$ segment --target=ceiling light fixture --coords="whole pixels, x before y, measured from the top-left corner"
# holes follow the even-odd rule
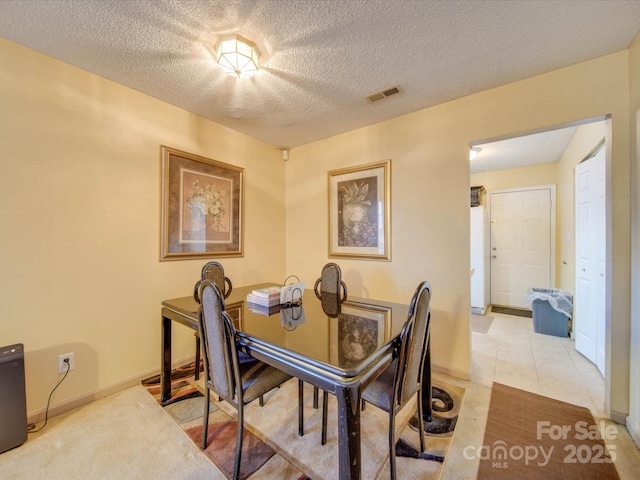
[[[481,149],[477,147],[471,147],[469,153],[469,159],[472,160],[480,153]]]
[[[259,68],[259,53],[254,44],[241,36],[234,34],[221,37],[218,42],[216,50],[216,60],[226,73],[241,78],[245,78],[253,76]]]

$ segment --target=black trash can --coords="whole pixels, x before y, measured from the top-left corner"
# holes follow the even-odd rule
[[[528,293],[529,300],[532,305],[532,311],[534,332],[562,337],[569,337],[569,321],[572,316],[572,296],[569,292],[558,289],[553,289],[531,288]]]

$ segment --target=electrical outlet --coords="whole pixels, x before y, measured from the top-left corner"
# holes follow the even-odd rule
[[[65,359],[68,359],[69,367],[68,365],[68,370],[74,370],[75,366],[74,351],[66,354],[60,355],[58,357],[58,373],[63,373],[67,372],[67,366],[65,363]]]

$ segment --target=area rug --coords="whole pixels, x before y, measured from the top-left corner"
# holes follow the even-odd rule
[[[175,369],[171,373],[171,398],[164,404],[164,409],[177,424],[181,426],[188,437],[200,448],[202,437],[202,418],[204,406],[203,381],[194,381],[195,363],[191,363]],[[202,453],[230,480],[233,476],[233,469],[237,424],[233,416],[217,407],[216,402],[211,402],[207,443],[207,447]],[[276,454],[274,449],[254,435],[250,428],[245,428],[243,443],[240,476],[241,480],[254,479],[276,479],[283,478],[279,474],[271,475],[273,469],[265,466]],[[160,375],[156,375],[140,382],[160,405]],[[286,478],[301,480],[309,479],[306,475],[288,464],[285,469],[289,472]],[[200,365],[202,379],[202,361]]]
[[[511,315],[532,318],[532,312],[531,310],[516,308],[506,307],[492,306],[491,309],[492,312]]]
[[[604,444],[601,433],[588,409],[500,384],[493,383],[486,428],[482,447],[465,449],[465,455],[476,455],[479,460],[478,480],[501,479],[548,479],[569,480],[573,479],[590,480],[615,480],[619,479],[613,460]]]
[[[327,443],[321,446],[321,409],[312,408],[313,388],[305,383],[304,398],[304,437],[297,436],[297,422],[298,382],[293,378],[266,396],[264,408],[254,401],[245,408],[245,439],[243,443],[241,478],[251,480],[311,480],[332,480],[338,478],[337,406],[335,397],[329,396]],[[404,480],[421,480],[438,479],[453,436],[453,431],[464,395],[464,388],[437,383],[434,379],[434,423],[446,426],[427,435],[425,452],[419,453],[419,440],[417,432],[409,426],[404,427],[396,445],[398,477]],[[172,371],[172,398],[163,408],[199,447],[201,441],[203,404],[204,399],[202,377],[198,382],[193,379],[194,365],[190,364]],[[388,414],[368,404],[361,416],[362,479],[385,479],[389,476]],[[225,402],[218,402],[212,396],[208,446],[204,453],[227,478],[231,478],[235,451],[235,437],[236,433],[235,410]],[[159,375],[141,382],[147,390],[159,402],[160,394]],[[406,423],[412,414],[411,406],[397,416],[397,425]]]
[[[494,317],[487,316],[481,315],[471,314],[471,331],[477,333],[486,334],[493,323]]]

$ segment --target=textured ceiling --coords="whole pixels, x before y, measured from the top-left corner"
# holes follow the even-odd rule
[[[0,1],[0,36],[26,46],[282,148],[290,148],[518,80],[625,49],[640,30],[640,0],[552,1],[435,0],[205,0],[45,0]],[[236,32],[256,42],[261,53],[263,68],[251,79],[238,79],[225,75],[212,59],[211,47],[220,35]],[[372,104],[363,97],[398,83],[404,92]]]

